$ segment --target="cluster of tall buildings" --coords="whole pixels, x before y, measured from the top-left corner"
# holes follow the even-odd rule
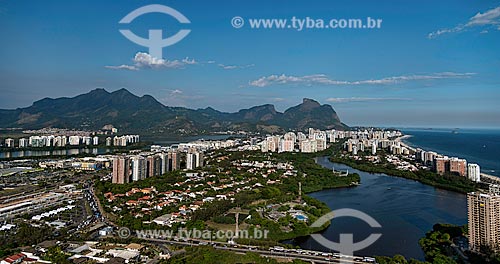
[[[364,131],[347,131],[343,133],[342,137],[348,139],[343,146],[345,150],[357,156],[358,152],[365,152],[370,151],[372,155],[376,154],[378,149],[384,149],[395,155],[402,155],[409,156],[415,154],[415,159],[425,166],[427,166],[437,173],[442,175],[447,174],[455,174],[460,176],[467,177],[472,181],[476,182],[480,182],[480,168],[478,164],[468,163],[465,159],[461,159],[456,157],[448,157],[432,151],[425,151],[419,148],[415,149],[405,144],[400,140],[394,139],[403,135],[398,131]]]
[[[469,248],[470,250],[480,252],[488,248],[496,252],[500,252],[500,185],[490,185],[489,192],[487,193],[474,192],[467,194],[468,210],[468,226]]]
[[[298,151],[306,153],[312,153],[324,150],[327,148],[328,135],[329,135],[327,131],[323,131],[310,128],[308,135],[301,132],[296,133],[292,132],[289,132],[283,135],[268,136],[267,138],[258,144],[262,152],[293,152]]]
[[[140,139],[139,136],[140,135],[124,135],[122,136],[114,136],[113,138],[109,137],[106,138],[106,146],[117,146],[124,147],[131,144],[138,143]]]
[[[369,130],[371,131],[366,130],[362,131],[349,131],[351,133],[345,134],[343,138],[349,138],[343,145],[344,149],[354,155],[358,155],[358,152],[369,152],[373,155],[376,155],[378,149],[388,149],[391,153],[396,154],[410,154],[410,149],[402,144],[401,142],[393,139],[402,135],[400,131]]]
[[[191,170],[204,166],[204,153],[193,148],[183,152],[177,150],[171,149],[165,152],[161,152],[133,155],[128,155],[116,156],[113,161],[112,183],[122,184],[141,180],[150,177],[158,176],[165,173],[181,169],[181,161],[185,161],[184,169]]]
[[[191,170],[196,169],[194,168],[202,167],[204,162],[204,154],[201,152],[194,150],[189,150],[187,154],[186,155],[186,169]]]
[[[480,182],[480,166],[477,164],[469,163],[464,159],[453,157],[444,156],[432,151],[425,151],[420,149],[416,149],[415,158],[423,164],[430,167],[437,173],[442,175],[448,173],[455,174],[460,176],[467,177],[472,181],[476,182]]]
[[[140,180],[150,177],[162,175],[167,172],[174,171],[180,169],[180,154],[175,151],[171,151],[164,153],[158,153],[144,156],[142,155],[128,155],[118,156],[113,159],[113,164],[112,183],[122,184]]]
[[[290,132],[282,136],[269,136],[260,144],[262,152],[291,152],[298,151],[306,153],[312,153],[324,150],[326,147],[327,142],[325,138],[306,137],[303,133],[299,132],[297,137],[294,132]],[[303,135],[303,137],[300,136]]]
[[[343,146],[345,150],[357,156],[358,152],[369,152],[373,155],[376,155],[378,149],[387,149],[391,153],[395,155],[409,155],[411,150],[411,149],[405,146],[399,141],[387,139],[380,139],[372,138],[368,139],[349,139],[345,142]]]
[[[100,144],[99,137],[97,136],[86,136],[74,135],[70,136],[62,135],[44,135],[40,136],[31,136],[28,138],[19,138],[18,141],[17,147],[21,148],[32,147],[36,148],[39,147],[55,147],[76,146],[84,145],[87,146],[96,146]],[[139,142],[139,135],[125,135],[120,137],[116,136],[114,138],[108,137],[106,139],[106,145],[109,146],[128,146],[126,145]],[[11,138],[7,138],[4,145],[8,148],[16,148],[15,140]]]
[[[342,139],[348,138],[347,144],[345,146],[350,152],[365,151],[365,149],[374,149],[375,153],[378,145],[385,147],[389,147],[391,140],[387,140],[394,137],[400,136],[402,132],[396,131],[369,130],[357,131],[346,131],[328,130],[324,131],[312,128],[309,128],[308,133],[298,132],[297,133],[289,132],[283,135],[269,136],[259,144],[262,152],[293,152],[295,151],[307,153],[312,153],[322,151],[326,149],[328,143],[334,143]]]
[[[93,137],[89,136],[76,136],[78,135],[70,136],[66,136],[44,135],[42,136],[31,136],[28,138],[19,138],[18,141],[17,147],[21,148],[30,147],[63,147],[69,145],[73,146],[84,145],[99,145],[99,138],[96,136]],[[5,141],[5,147],[12,148],[16,147],[15,140],[11,138],[7,138]]]
[[[334,139],[341,139],[345,138],[356,139],[362,141],[368,140],[375,141],[373,140],[384,141],[399,137],[403,135],[400,131],[392,130],[377,130],[371,129],[373,130],[366,130],[344,131],[334,131]]]

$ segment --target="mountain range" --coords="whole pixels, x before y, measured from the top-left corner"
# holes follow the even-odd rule
[[[35,102],[30,107],[8,110],[0,108],[0,128],[9,128],[36,129],[49,127],[96,130],[110,124],[119,129],[120,132],[137,133],[152,135],[157,134],[192,135],[231,130],[235,131],[240,130],[271,133],[292,130],[304,130],[310,127],[321,129],[345,129],[349,127],[342,123],[333,108],[327,104],[321,105],[317,101],[305,98],[301,104],[290,108],[282,113],[277,111],[273,105],[269,104],[261,105],[231,113],[222,112],[209,107],[202,109],[194,109],[165,106],[150,95],[136,96],[125,89],[109,92],[100,88],[71,98],[64,97],[55,99],[45,98]]]

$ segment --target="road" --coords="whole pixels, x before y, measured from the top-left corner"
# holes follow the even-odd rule
[[[255,247],[243,245],[232,245],[228,243],[220,242],[211,242],[214,248],[220,250],[225,250],[243,254],[250,252],[257,253],[263,256],[268,257],[279,258],[298,259],[315,263],[335,263],[358,264],[375,263],[371,261],[363,261],[364,257],[350,256],[340,257],[334,256],[330,253],[316,251],[302,250],[303,254],[292,252],[268,250],[259,249]],[[205,246],[211,241],[199,240],[193,239],[189,241],[182,241],[148,238],[140,238],[144,240],[157,243],[164,243],[181,246]]]
[[[91,198],[91,201],[89,201],[92,206],[92,204],[97,208],[93,208],[94,210],[96,209],[99,214],[98,221],[100,221],[109,226],[116,227],[117,225],[111,221],[106,217],[106,213],[104,209],[103,209],[99,199],[98,198],[95,193],[94,187],[92,181],[87,182],[87,183],[89,194]]]

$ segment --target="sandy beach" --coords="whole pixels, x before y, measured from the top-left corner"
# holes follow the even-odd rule
[[[401,141],[405,139],[407,139],[413,137],[412,135],[404,135],[402,136],[401,136],[395,139],[395,141]]]
[[[500,177],[498,177],[496,176],[483,173],[481,173],[481,177],[482,179],[486,178],[492,181],[500,184]]]
[[[405,135],[401,136],[395,139],[396,142],[400,142],[401,145],[413,151],[416,151],[416,148],[411,146],[408,144],[404,142],[404,140],[410,138],[414,136],[411,135]]]

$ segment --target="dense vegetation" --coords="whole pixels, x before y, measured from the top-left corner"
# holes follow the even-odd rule
[[[148,188],[153,186],[160,192],[173,190],[177,187],[173,185],[177,182],[182,181],[182,177],[180,176],[180,172],[171,172],[160,176],[147,178],[143,180],[126,184],[114,184],[109,181],[104,181],[96,180],[94,186],[96,191],[96,195],[105,209],[108,209],[105,207],[115,205],[107,201],[104,197],[104,193],[111,192],[115,194],[120,193],[124,193],[131,190],[133,188]],[[125,226],[134,229],[152,228],[155,227],[149,224],[144,224],[142,219],[134,217],[131,211],[127,207],[123,207],[123,209],[118,215],[108,212],[107,213],[107,217],[116,224],[120,226]],[[176,208],[174,207],[166,207],[162,210],[155,210],[151,211],[150,219],[153,219],[162,215],[170,212]],[[137,199],[143,196],[142,192],[136,194],[126,198],[128,199]]]
[[[432,263],[447,263],[452,264],[457,263],[454,259],[448,256],[452,256],[456,254],[451,246],[453,243],[452,238],[458,237],[463,235],[465,231],[465,226],[457,226],[445,224],[437,224],[433,226],[433,230],[427,233],[425,237],[420,239],[419,243],[423,250],[425,254],[425,259]]]
[[[48,239],[53,237],[53,228],[43,225],[39,227],[34,227],[28,224],[23,223],[18,225],[19,226],[16,232],[4,231],[0,232],[0,259],[11,254],[15,254],[18,247],[35,245]]]
[[[498,254],[494,254],[493,251],[486,249],[484,253],[480,254],[468,251],[465,254],[468,259],[468,263],[462,259],[454,248],[455,246],[453,241],[460,238],[465,241],[464,235],[467,233],[466,226],[459,226],[448,224],[435,224],[432,230],[427,233],[426,236],[420,239],[419,244],[424,252],[426,261],[424,262],[412,259],[407,261],[403,256],[399,255],[392,257],[381,256],[376,258],[379,264],[444,264],[471,263],[500,264],[500,257]]]
[[[478,188],[477,184],[471,181],[466,178],[451,174],[440,175],[436,173],[426,170],[419,170],[415,172],[397,169],[393,164],[374,164],[368,161],[362,160],[355,160],[337,155],[330,156],[330,161],[344,164],[359,170],[371,173],[383,173],[389,175],[418,181],[424,184],[439,188],[462,193],[466,193],[474,191]]]
[[[500,264],[500,254],[496,253],[494,253],[491,249],[485,248],[484,247],[483,253],[479,254],[479,253],[472,252],[468,252],[468,256],[470,263],[476,263],[495,264]]]
[[[192,220],[197,220],[206,221],[211,219],[216,222],[221,222],[221,214],[233,207],[241,207],[250,210],[251,219],[245,221],[252,226],[260,226],[261,229],[270,230],[269,236],[267,241],[244,241],[241,239],[240,243],[253,244],[268,245],[281,240],[307,235],[325,228],[327,225],[316,229],[312,229],[305,223],[297,220],[289,216],[281,219],[277,222],[262,217],[256,210],[259,205],[252,204],[254,201],[265,200],[267,204],[278,204],[282,205],[279,210],[284,211],[289,208],[283,204],[297,198],[299,180],[302,184],[303,193],[313,192],[329,188],[348,187],[355,183],[359,182],[359,176],[356,174],[341,177],[333,175],[331,171],[315,163],[313,158],[317,156],[324,155],[324,153],[314,154],[286,153],[272,154],[272,159],[276,162],[288,162],[294,165],[298,175],[295,177],[281,178],[281,184],[267,187],[260,189],[255,189],[250,192],[243,192],[238,194],[235,198],[235,202],[231,203],[226,201],[215,202],[201,210],[196,211],[193,215]],[[321,216],[329,212],[331,210],[323,203],[306,195],[301,196],[308,205],[306,208],[297,204],[294,208],[298,210],[302,210],[310,215],[309,223],[311,223]],[[244,159],[254,161],[263,161],[266,154],[251,152],[239,152],[237,153],[230,153],[232,160],[237,160]],[[270,174],[267,179],[277,179],[278,175]],[[286,232],[281,228],[285,226],[293,227]],[[220,164],[221,167],[230,166],[227,160],[228,164]]]
[[[378,256],[376,258],[378,264],[427,264],[430,262],[424,262],[417,260],[413,259],[407,260],[404,256],[400,255],[395,255],[394,257]]]
[[[424,252],[426,261],[424,262],[413,259],[407,261],[404,256],[398,255],[391,257],[380,256],[376,257],[378,264],[422,264],[426,263],[439,264],[454,264],[461,263],[458,258],[452,258],[448,256],[456,255],[455,251],[451,248],[452,242],[452,238],[461,237],[465,231],[465,226],[457,226],[446,224],[437,224],[433,226],[433,230],[427,233],[426,236],[420,239],[419,244]]]
[[[290,180],[290,184],[297,187],[298,181],[302,181],[302,189],[304,193],[314,192],[326,189],[349,187],[354,186],[354,183],[360,183],[360,178],[358,174],[350,174],[347,176],[334,176],[331,170],[323,167],[315,162],[314,158],[328,153],[328,150],[319,154],[289,153],[280,153],[276,158],[280,161],[284,162],[288,161],[295,165],[295,169],[299,172],[299,177]]]
[[[68,264],[73,263],[69,260],[68,259],[69,255],[68,255],[58,246],[50,248],[49,248],[47,252],[43,257],[44,260],[51,261],[52,263],[63,264]]]

